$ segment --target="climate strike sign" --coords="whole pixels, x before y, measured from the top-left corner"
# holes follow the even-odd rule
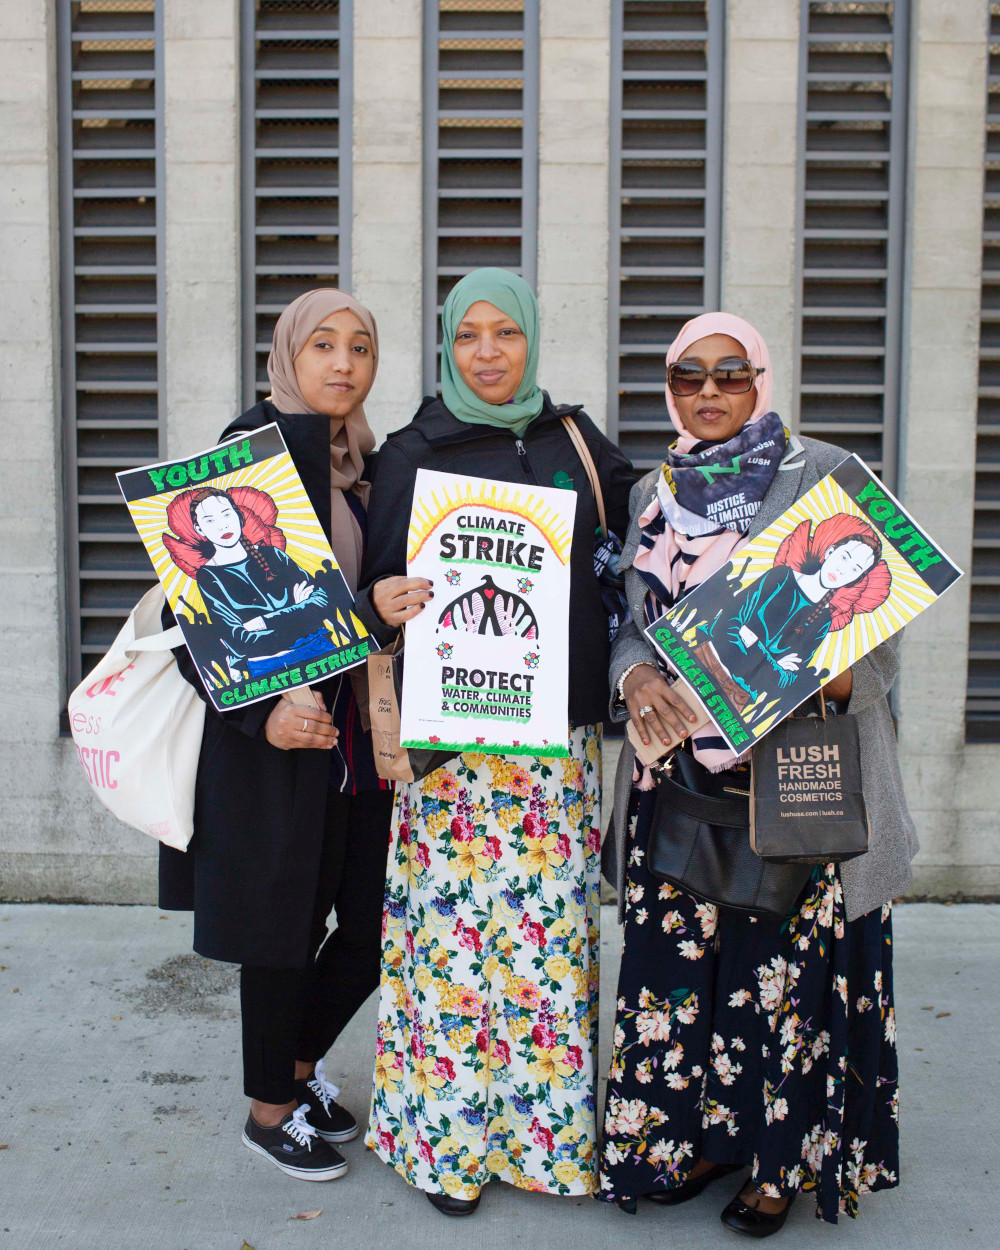
[[[770,525],[734,554],[730,561],[645,629],[670,666],[691,686],[731,751],[744,752],[818,689],[898,631],[933,602],[963,574],[856,456],[847,458]]]
[[[407,547],[407,576],[430,578],[436,587],[433,603],[406,625],[400,738],[404,746],[504,754],[567,756],[568,655],[570,556],[576,499],[574,491],[515,484],[421,469],[417,473]]]
[[[318,681],[363,662],[377,647],[352,609],[353,599],[276,424],[270,425],[186,458],[118,473],[119,486],[213,705],[221,712]]]

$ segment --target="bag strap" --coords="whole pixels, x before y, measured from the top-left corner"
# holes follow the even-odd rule
[[[127,652],[149,652],[166,651],[185,644],[184,636],[180,626],[176,625],[165,631],[134,640],[123,649]]]
[[[657,775],[658,801],[669,800],[670,806],[697,820],[710,824],[746,829],[750,826],[749,797],[718,798],[699,794],[678,783],[669,774],[661,773]]]
[[[608,531],[603,495],[595,464],[585,441],[572,416],[564,416],[560,419],[571,439],[587,474],[596,502],[602,534],[606,538]]]
[[[810,713],[810,708],[818,704],[818,717],[825,721],[827,719],[826,702],[822,695],[822,687],[807,697],[793,712],[789,714],[789,718],[805,719],[817,713]]]

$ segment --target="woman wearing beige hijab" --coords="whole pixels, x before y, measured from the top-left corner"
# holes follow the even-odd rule
[[[208,707],[197,781],[194,837],[187,854],[161,847],[160,906],[194,911],[194,950],[207,957],[240,964],[245,1093],[252,1099],[242,1141],[288,1174],[306,1180],[333,1180],[348,1168],[334,1144],[352,1139],[359,1131],[352,1115],[335,1101],[339,1092],[326,1076],[323,1057],[379,980],[381,916],[392,793],[375,773],[370,737],[364,730],[350,680],[344,675],[312,687],[317,706],[302,706],[278,697],[220,715]],[[308,292],[290,305],[278,319],[268,364],[271,395],[230,424],[222,439],[276,422],[350,587],[355,590],[365,542],[367,492],[364,458],[375,445],[362,406],[375,378],[378,359],[377,328],[370,312],[344,292],[328,289]],[[175,653],[182,672],[205,697],[189,656],[183,647]],[[355,611],[373,630],[380,628],[365,598]],[[328,937],[326,921],[334,907],[338,926]]]

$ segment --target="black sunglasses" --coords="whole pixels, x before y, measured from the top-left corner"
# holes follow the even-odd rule
[[[719,391],[726,394],[739,394],[748,392],[753,386],[757,377],[765,371],[763,367],[757,369],[748,359],[730,358],[720,361],[711,371],[695,361],[685,360],[677,361],[668,367],[667,380],[670,391],[676,396],[689,397],[699,393],[708,375],[712,377]]]

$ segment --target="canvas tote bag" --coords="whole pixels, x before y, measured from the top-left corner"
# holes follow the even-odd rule
[[[70,696],[68,710],[70,727],[86,777],[99,800],[123,822],[178,850],[185,850],[192,836],[195,782],[204,725],[205,703],[181,674],[170,649],[185,642],[179,625],[163,632],[160,617],[165,600],[161,586],[154,586],[136,605],[109,651]]]

